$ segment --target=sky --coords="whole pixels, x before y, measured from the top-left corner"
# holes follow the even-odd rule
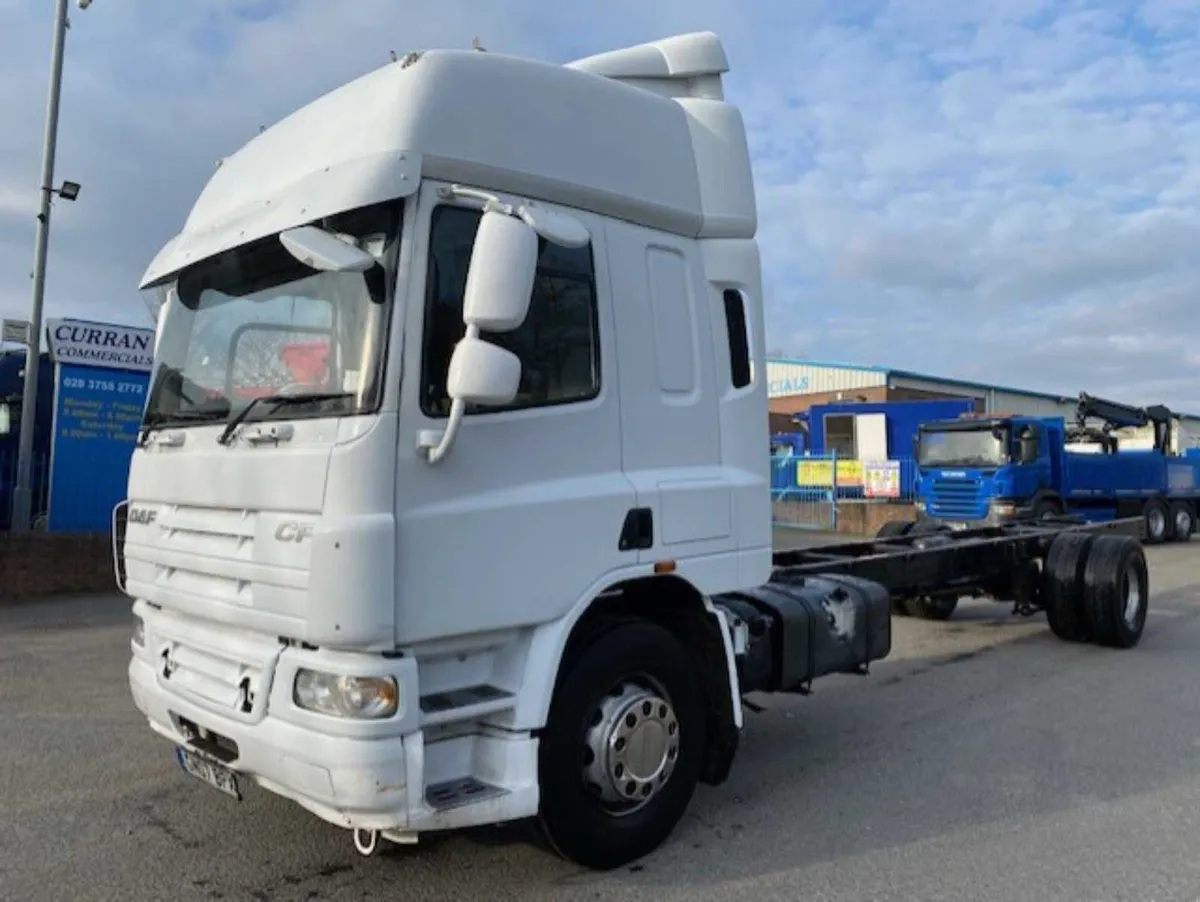
[[[54,205],[45,313],[149,326],[136,286],[149,260],[180,226],[218,161],[273,122],[326,91],[415,48],[468,47],[476,36],[488,50],[558,62],[683,31],[713,30],[723,38],[731,63],[726,95],[744,110],[755,168],[769,351],[806,359],[886,366],[1067,394],[1080,391],[1200,414],[1200,0],[754,0],[572,0],[438,0],[353,0],[95,0],[86,12],[71,6],[56,177],[83,183],[79,201]],[[27,318],[51,39],[52,0],[0,0],[0,317]]]

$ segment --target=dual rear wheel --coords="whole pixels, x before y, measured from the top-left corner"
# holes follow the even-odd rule
[[[1166,542],[1188,542],[1196,529],[1196,510],[1190,502],[1181,500],[1168,501],[1166,498],[1156,497],[1148,500],[1143,507],[1144,532],[1147,544],[1160,544]]]
[[[1114,648],[1132,648],[1139,642],[1145,626],[1149,600],[1148,566],[1141,544],[1131,537],[1116,535],[1095,535],[1078,532],[1067,532],[1055,537],[1046,560],[1043,589],[1043,603],[1051,629],[1060,639],[1070,642],[1090,642]]]

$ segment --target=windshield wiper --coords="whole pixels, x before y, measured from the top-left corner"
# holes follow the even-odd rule
[[[350,398],[354,396],[352,392],[314,392],[304,394],[270,395],[254,398],[235,416],[231,418],[217,441],[224,446],[230,444],[236,429],[259,404],[272,404],[271,413],[281,407],[290,405]]]

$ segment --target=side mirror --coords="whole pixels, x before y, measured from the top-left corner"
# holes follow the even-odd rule
[[[447,378],[447,390],[452,402],[446,428],[442,431],[422,431],[418,437],[418,450],[430,464],[436,464],[444,458],[452,446],[462,423],[467,405],[502,406],[512,402],[518,390],[522,364],[517,356],[478,337],[478,328],[468,325],[468,333],[456,346],[451,358]]]
[[[505,332],[515,330],[524,322],[531,301],[538,256],[538,236],[532,227],[519,219],[494,210],[483,213],[475,239],[464,292],[463,318],[466,325],[477,327],[480,331]]]
[[[519,208],[518,213],[522,220],[539,235],[552,243],[569,248],[579,248],[587,245],[590,240],[590,235],[585,226],[576,219],[531,202],[523,205]]]
[[[1031,464],[1037,462],[1039,455],[1039,442],[1036,434],[1027,434],[1020,437],[1019,454],[1019,462],[1022,464]]]
[[[313,269],[336,272],[364,272],[376,265],[376,260],[372,255],[326,231],[313,226],[304,226],[282,232],[279,237],[282,244],[296,259]]]
[[[447,379],[447,389],[451,400],[482,406],[502,406],[512,402],[518,392],[522,366],[520,359],[513,353],[479,338],[466,336],[457,344],[451,358]]]

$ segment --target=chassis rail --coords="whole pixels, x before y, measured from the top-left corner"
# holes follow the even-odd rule
[[[1034,521],[1021,521],[957,531],[942,528],[856,542],[774,553],[774,581],[789,581],[801,576],[848,575],[885,585],[893,598],[955,594],[984,594],[1021,601],[1032,601],[1026,581],[1036,577],[1030,567],[1038,568],[1056,537],[1065,532],[1114,533],[1142,539],[1144,526],[1140,517],[1092,523],[1067,516]]]

